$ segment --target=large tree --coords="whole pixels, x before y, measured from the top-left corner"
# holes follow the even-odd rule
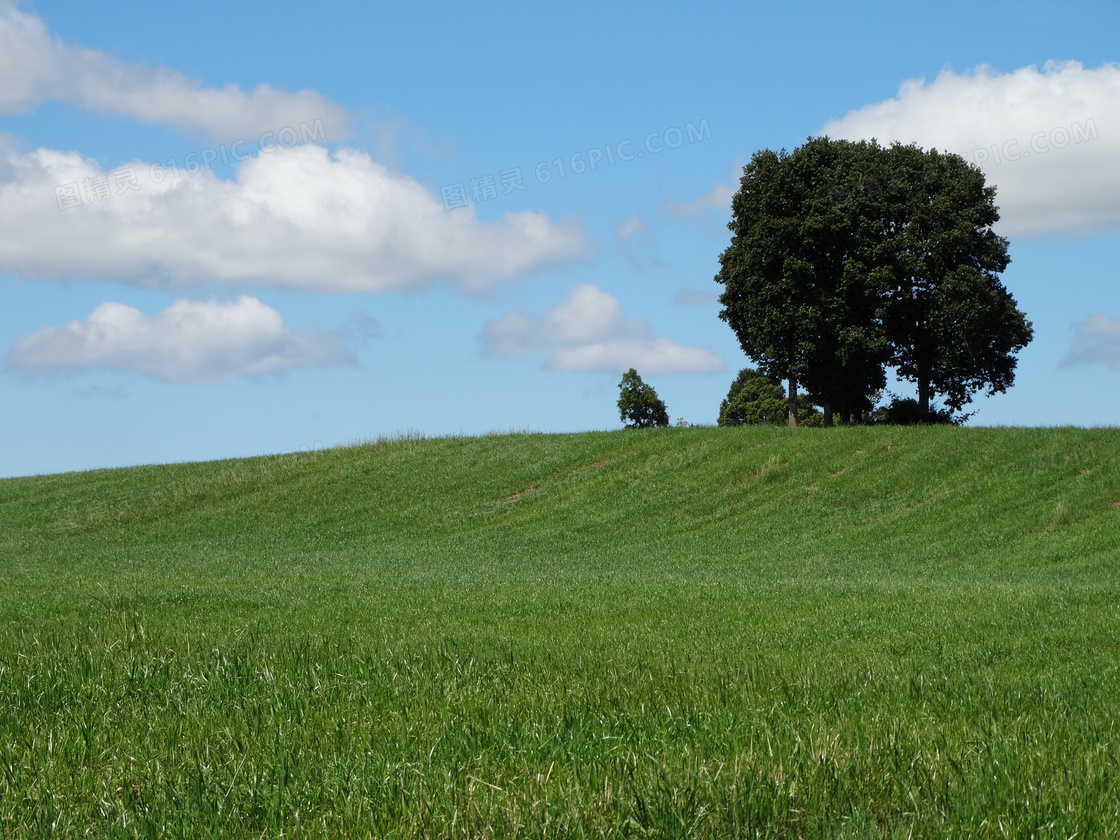
[[[792,153],[789,160],[802,193],[800,205],[800,244],[807,274],[818,302],[810,327],[811,349],[802,383],[815,402],[824,408],[824,424],[832,425],[834,414],[844,423],[872,409],[869,395],[885,386],[884,364],[888,344],[880,316],[880,305],[890,278],[875,262],[881,227],[876,222],[875,204],[878,200],[882,149],[873,144],[813,138]]]
[[[896,145],[885,151],[887,179],[883,201],[887,248],[882,250],[895,278],[883,312],[890,343],[890,362],[900,377],[916,383],[920,412],[929,414],[931,400],[938,395],[952,411],[958,411],[984,388],[990,394],[1003,392],[1014,382],[1015,353],[1032,340],[1033,328],[998,277],[1010,262],[1007,241],[991,229],[999,217],[994,188],[985,185],[983,173],[958,155],[923,150],[914,145]]]
[[[788,265],[797,251],[797,197],[793,192],[785,149],[778,153],[767,149],[756,152],[744,169],[739,188],[732,200],[732,220],[727,224],[733,235],[731,244],[720,256],[721,270],[715,279],[726,286],[719,299],[723,308],[719,315],[736,334],[745,353],[759,365],[767,376],[789,381],[789,423],[796,425],[797,380],[805,369],[805,353],[801,347],[802,323],[811,304],[803,286]]]
[[[798,386],[802,385],[824,409],[825,423],[830,425],[834,407],[843,415],[865,408],[866,394],[883,386],[886,340],[876,315],[883,291],[876,286],[883,274],[867,264],[878,231],[864,184],[880,160],[877,145],[816,138],[791,153],[762,150],[747,165],[732,204],[732,243],[720,257],[721,269],[715,279],[724,285],[720,317],[732,327],[743,349],[770,378],[788,380],[788,423],[796,426]]]

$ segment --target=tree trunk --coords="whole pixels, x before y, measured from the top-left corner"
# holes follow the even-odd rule
[[[823,427],[833,427],[833,410],[831,402],[825,401],[822,406],[823,418]]]
[[[930,403],[929,375],[919,366],[918,377],[918,402],[924,423],[928,419]]]
[[[932,363],[934,352],[930,345],[924,319],[918,322],[917,333],[919,337],[916,356],[917,399],[923,423],[928,422],[930,403],[930,387]]]
[[[791,375],[789,379],[788,400],[788,421],[790,427],[796,427],[798,423],[797,418],[798,414],[797,403],[797,382],[795,377]]]

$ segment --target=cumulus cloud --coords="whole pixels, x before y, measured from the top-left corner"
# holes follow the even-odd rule
[[[94,367],[115,368],[135,372],[156,380],[174,384],[212,382],[236,376],[254,377],[309,366],[330,366],[353,361],[339,333],[297,332],[284,325],[280,313],[253,297],[243,296],[228,304],[179,300],[153,316],[146,316],[132,306],[110,302],[99,305],[87,319],[71,321],[61,327],[51,325],[24,336],[12,345],[5,360],[6,370],[31,375]]]
[[[192,174],[135,161],[108,172],[76,153],[43,149],[23,153],[0,146],[0,272],[56,280],[94,276],[136,285],[184,287],[214,281],[235,285],[280,286],[320,292],[371,292],[421,288],[446,279],[469,291],[484,290],[500,279],[520,277],[586,253],[585,235],[577,223],[553,224],[547,216],[531,212],[510,213],[495,222],[480,223],[471,207],[447,213],[436,197],[414,179],[380,165],[363,152],[344,148],[333,153],[314,143],[245,158],[229,181],[202,167]]]
[[[1068,365],[1082,364],[1099,362],[1107,364],[1110,368],[1120,368],[1120,322],[1099,313],[1092,313],[1085,321],[1074,324],[1075,341],[1063,360],[1063,364]]]
[[[548,310],[539,318],[512,311],[485,324],[482,342],[487,354],[500,358],[522,358],[546,352],[545,368],[553,370],[599,372],[618,372],[634,367],[645,373],[656,374],[716,372],[724,368],[723,358],[706,348],[686,347],[661,337],[654,337],[649,323],[623,318],[620,301],[590,283],[575,288],[564,302]]]
[[[895,98],[861,108],[825,125],[821,133],[835,138],[909,142],[958,153],[980,166],[997,189],[997,202],[1001,209],[1000,231],[1007,234],[1091,234],[1120,225],[1120,64],[1106,64],[1097,69],[1085,69],[1079,62],[1046,62],[1041,71],[1033,66],[1002,74],[983,66],[970,73],[943,72],[930,84],[921,79],[904,82]]]
[[[100,51],[68,45],[50,33],[40,17],[17,10],[14,4],[0,2],[0,114],[23,113],[45,100],[55,100],[100,114],[113,114],[188,131],[200,131],[217,140],[252,139],[266,132],[322,121],[328,136],[337,140],[349,134],[349,116],[345,108],[308,89],[290,93],[262,83],[249,94],[233,83],[220,89],[204,87],[202,83],[172,69],[125,63]]]
[[[738,186],[719,183],[706,193],[690,201],[684,202],[667,201],[662,204],[661,212],[670,216],[686,218],[700,215],[707,210],[712,209],[729,213],[732,199]]]

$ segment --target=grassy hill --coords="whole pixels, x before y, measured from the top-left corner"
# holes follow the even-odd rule
[[[414,440],[248,460],[125,469],[0,481],[0,829],[5,836],[477,836],[1070,837],[1114,833],[1120,825],[1120,473],[1120,430],[903,428],[712,429]]]

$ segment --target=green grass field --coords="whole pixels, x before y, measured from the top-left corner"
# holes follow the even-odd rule
[[[927,837],[1092,838],[1120,834],[1120,430],[905,428],[697,429],[398,441],[289,456],[0,480],[0,835],[8,837]]]

